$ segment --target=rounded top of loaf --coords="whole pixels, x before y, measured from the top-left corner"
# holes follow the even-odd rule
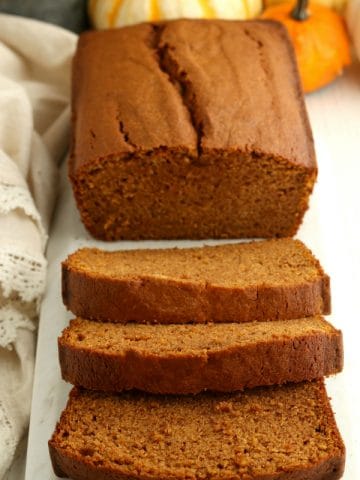
[[[214,156],[220,160],[223,155],[251,155],[255,161],[259,155],[311,169],[316,168],[312,137],[305,108],[293,51],[285,30],[279,23],[268,21],[182,20],[156,24],[142,24],[115,30],[87,33],[81,36],[74,61],[73,88],[74,137],[73,146],[73,169],[113,156],[127,157],[137,153],[144,154],[155,151],[165,154],[199,157],[204,163]]]

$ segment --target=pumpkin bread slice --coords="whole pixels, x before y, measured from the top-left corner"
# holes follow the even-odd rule
[[[198,480],[212,479],[223,480],[338,480],[343,472],[345,455],[344,446],[336,425],[323,382],[318,381],[275,387],[266,387],[249,390],[239,394],[202,394],[195,396],[155,396],[139,394],[109,394],[73,389],[67,406],[49,443],[51,457],[56,474],[78,480],[183,480],[187,479]]]
[[[145,323],[240,322],[291,319],[330,313],[330,290],[328,277],[310,251],[301,241],[292,238],[198,248],[119,251],[107,252],[92,248],[83,248],[70,255],[62,265],[63,302],[77,317],[122,323],[131,322]]]
[[[229,392],[251,387],[315,379],[341,371],[343,362],[342,334],[319,316],[302,319],[270,322],[226,323],[171,325],[154,325],[102,323],[81,319],[73,320],[59,339],[59,353],[62,375],[65,380],[75,385],[95,390],[116,391],[136,389],[154,393],[187,394],[207,390]]]

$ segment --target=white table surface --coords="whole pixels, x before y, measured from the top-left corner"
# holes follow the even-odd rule
[[[332,285],[333,313],[330,320],[343,330],[345,349],[345,370],[327,382],[338,424],[347,446],[347,464],[344,480],[355,480],[360,478],[360,466],[356,457],[360,449],[359,437],[360,429],[360,384],[358,371],[360,367],[360,316],[360,249],[359,245],[360,219],[360,63],[351,67],[344,76],[325,89],[307,97],[307,106],[317,146],[319,169],[319,178],[311,203],[311,207],[298,234],[314,251],[331,277]],[[109,249],[138,247],[140,243],[118,242],[104,244],[90,239],[81,225],[67,180],[63,171],[61,193],[48,248],[49,265],[47,290],[42,307],[38,339],[38,346],[25,480],[55,480],[50,465],[47,448],[47,441],[53,430],[60,412],[65,405],[69,386],[61,382],[58,364],[56,338],[70,317],[62,305],[60,295],[60,263],[71,250],[89,243],[104,246]],[[23,478],[23,461],[21,457],[7,477],[7,480],[19,480]],[[160,242],[162,246],[176,244],[189,245],[195,242]],[[157,242],[141,242],[141,246],[158,246]]]

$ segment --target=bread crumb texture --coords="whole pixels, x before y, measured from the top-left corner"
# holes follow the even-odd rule
[[[341,475],[344,453],[344,447],[336,426],[322,381],[250,390],[240,394],[216,395],[205,394],[194,397],[144,396],[140,394],[108,395],[89,391],[73,390],[67,407],[50,442],[50,449],[60,468],[71,468],[64,474],[71,474],[76,464],[77,478],[87,478],[79,473],[84,466],[89,469],[95,468],[99,472],[112,472],[114,478],[147,479],[217,479],[296,478],[337,479]],[[311,476],[312,469],[318,473]]]
[[[204,285],[208,284],[232,287],[267,286],[287,286],[320,279],[324,273],[319,263],[308,248],[300,240],[284,239],[195,248],[152,249],[132,250],[111,252],[94,248],[83,248],[68,257],[65,263],[66,267],[97,278],[122,279],[151,278],[163,280],[174,280],[180,283],[188,281]]]
[[[72,320],[69,327],[62,333],[62,342],[72,347],[101,352],[124,354],[130,351],[134,353],[145,355],[180,357],[190,355],[206,356],[208,352],[219,352],[229,350],[233,348],[257,345],[263,342],[272,342],[291,341],[296,349],[298,343],[308,336],[320,337],[324,335],[337,335],[337,331],[321,317],[308,317],[303,319],[291,320],[285,320],[278,322],[216,323],[210,323],[205,326],[201,324],[155,325],[102,323],[83,319]]]

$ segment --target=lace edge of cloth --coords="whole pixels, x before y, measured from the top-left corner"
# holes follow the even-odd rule
[[[36,311],[27,313],[19,311],[18,309],[9,304],[0,307],[0,347],[6,348],[12,350],[14,342],[16,341],[17,333],[17,328],[24,328],[33,331],[36,329],[34,321],[30,319],[36,316]],[[32,310],[36,310],[35,306]],[[27,309],[30,310],[31,306]]]
[[[46,269],[47,263],[44,255],[35,254],[31,255],[17,250],[11,247],[7,248],[2,248],[0,252],[0,287],[5,298],[9,297],[15,291],[23,302],[33,302],[38,300],[43,293],[45,288]]]
[[[13,457],[15,453],[17,444],[17,440],[16,436],[13,431],[13,427],[9,419],[9,416],[7,412],[4,404],[0,401],[0,429],[1,433],[0,438],[0,479],[3,477],[10,466],[12,462]]]
[[[39,230],[42,242],[42,246],[44,249],[48,238],[41,221],[40,215],[35,206],[29,190],[21,186],[16,185],[0,184],[0,213],[6,215],[11,211],[17,209],[22,209],[24,213],[34,221]]]

